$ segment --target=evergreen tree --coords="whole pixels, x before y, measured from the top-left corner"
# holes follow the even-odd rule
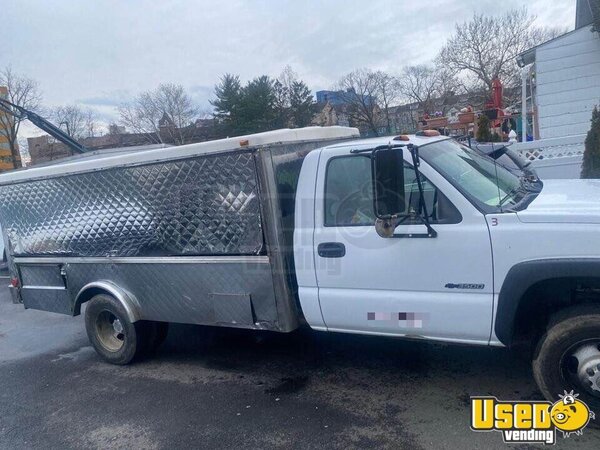
[[[301,81],[294,81],[291,86],[289,95],[290,97],[290,112],[292,125],[296,127],[304,127],[310,125],[314,112],[314,106],[312,93],[306,84]]]
[[[598,33],[600,33],[600,0],[591,0],[589,3],[592,12],[593,20],[593,24],[592,31],[594,31]]]
[[[239,108],[242,94],[242,90],[240,80],[237,75],[225,74],[220,80],[219,84],[215,85],[215,95],[216,99],[210,102],[214,108],[214,116],[223,129],[225,135],[236,134],[236,129],[240,127],[239,120]]]
[[[592,113],[591,128],[588,132],[585,141],[585,148],[582,167],[581,178],[600,178],[600,112],[597,106],[595,107]]]
[[[274,102],[274,106],[276,114],[274,128],[284,128],[290,126],[290,89],[279,80],[275,80],[273,84]]]
[[[273,80],[269,77],[264,75],[251,80],[247,85],[243,87],[239,109],[240,117],[239,131],[243,133],[253,133],[267,131],[273,129],[277,113],[275,107],[276,100],[273,87]]]
[[[314,111],[314,107],[312,93],[305,83],[298,80],[291,68],[287,67],[278,79],[273,79],[266,75],[255,78],[242,87],[238,75],[227,74],[223,76],[215,87],[215,99],[210,102],[214,108],[214,116],[220,126],[222,136],[230,136],[253,133],[288,127],[302,127],[310,125]]]
[[[478,127],[476,135],[477,142],[492,142],[492,137],[490,129],[490,123],[489,119],[485,114],[481,114],[478,118],[477,123]]]

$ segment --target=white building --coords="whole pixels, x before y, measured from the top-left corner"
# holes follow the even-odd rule
[[[576,26],[574,30],[526,51],[519,56],[519,63],[523,66],[529,65],[534,75],[533,101],[535,114],[535,136],[539,139],[546,139],[585,134],[589,130],[592,111],[595,105],[600,104],[600,34],[591,31],[592,13],[589,0],[578,0]]]
[[[584,141],[591,124],[591,118],[593,107],[600,104],[600,33],[592,32],[593,14],[592,6],[594,0],[577,0],[576,24],[575,29],[520,54],[516,60],[523,69],[523,94],[526,113],[521,114],[532,118],[533,126],[528,126],[528,134],[534,137],[534,141],[514,144],[512,148],[534,164],[541,178],[579,178],[584,150]]]

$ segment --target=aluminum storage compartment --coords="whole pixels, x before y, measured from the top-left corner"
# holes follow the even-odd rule
[[[131,296],[138,319],[234,326],[289,331],[297,326],[299,314],[296,302],[290,227],[293,223],[293,195],[302,159],[311,149],[358,136],[355,129],[332,127],[280,131],[185,146],[135,152],[99,152],[55,164],[0,175],[0,215],[12,273],[20,279],[20,298],[26,307],[70,314],[79,313],[80,302],[89,299],[89,286],[106,282]]]
[[[124,167],[114,167],[66,176],[53,177],[0,186],[0,214],[14,256],[47,256],[51,255],[74,256],[163,256],[241,254],[246,255],[259,254],[263,246],[258,197],[255,160],[251,151],[246,150],[217,155],[210,155]]]

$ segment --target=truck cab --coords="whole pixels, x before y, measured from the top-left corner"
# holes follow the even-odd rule
[[[600,391],[600,366],[599,327],[578,341],[548,344],[548,324],[591,311],[598,318],[597,292],[600,285],[600,240],[596,239],[600,226],[600,182],[584,180],[537,180],[504,167],[478,152],[443,136],[408,136],[341,143],[311,152],[304,161],[296,195],[294,247],[299,298],[306,319],[312,328],[320,330],[387,335],[480,345],[509,346],[522,339],[538,343],[534,359],[534,373],[542,391],[549,397],[551,389],[574,387],[597,398]],[[381,233],[374,205],[375,175],[373,150],[387,147],[402,154],[404,218],[396,221],[390,234]]]

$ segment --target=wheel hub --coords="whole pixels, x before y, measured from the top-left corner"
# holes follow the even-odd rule
[[[113,328],[113,329],[115,332],[115,333],[119,334],[123,332],[123,327],[121,322],[119,319],[115,319],[112,324]]]
[[[594,391],[594,394],[599,395],[600,393],[600,351],[598,343],[587,343],[578,348],[573,354],[573,356],[577,361],[577,370],[576,375],[579,381],[582,385],[590,390]]]
[[[123,324],[120,319],[115,316],[112,312],[105,310],[99,314],[95,322],[95,333],[102,346],[109,351],[114,352],[119,351],[124,345],[126,337]]]

